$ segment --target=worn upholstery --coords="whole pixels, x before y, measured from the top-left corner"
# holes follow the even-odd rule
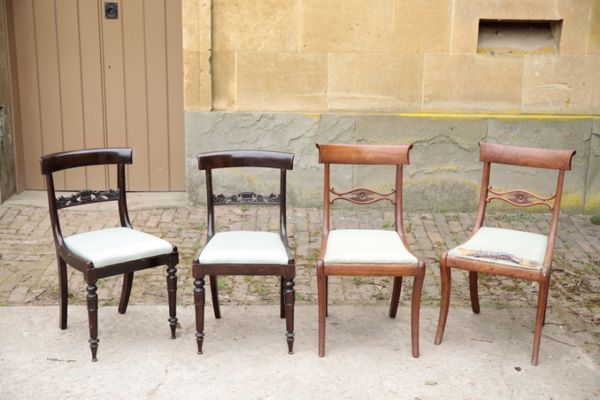
[[[548,243],[547,236],[539,234],[507,229],[488,227],[481,227],[467,242],[450,250],[448,256],[478,260],[500,264],[528,268],[540,268],[544,261]],[[492,252],[507,253],[519,258],[538,264],[540,266],[528,265],[522,265],[506,260],[500,259],[468,256],[461,253],[461,249]]]

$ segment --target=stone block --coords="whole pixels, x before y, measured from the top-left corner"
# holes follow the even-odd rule
[[[395,0],[395,26],[393,42],[393,49],[398,52],[417,53],[445,53],[449,52],[452,17],[452,0]]]
[[[563,119],[550,117],[534,119],[490,119],[486,141],[505,144],[532,147],[567,149],[573,149],[577,152],[573,159],[572,170],[566,173],[563,196],[562,206],[571,209],[583,209],[586,190],[586,177],[590,150],[589,145],[593,121],[589,118],[573,119]],[[492,167],[491,184],[501,189],[525,189],[533,191],[539,194],[554,194],[556,185],[557,172],[553,170],[547,170],[500,165]]]
[[[417,54],[355,53],[334,53],[329,55],[328,92],[328,110],[335,110],[392,111],[402,110],[407,111],[420,110],[422,93],[422,56]]]
[[[476,53],[477,49],[478,29],[480,19],[525,20],[555,20],[560,19],[554,0],[507,0],[503,1],[493,0],[454,0],[454,15],[452,25],[451,53]]]
[[[588,35],[590,32],[590,19],[592,11],[592,4],[599,2],[596,0],[579,0],[575,1],[569,0],[556,0],[556,8],[559,18],[563,20],[562,29],[560,36],[560,54],[585,54],[588,46]]]
[[[231,51],[213,51],[211,59],[212,79],[212,101],[214,110],[233,110],[235,106],[235,52]]]
[[[595,1],[592,6],[590,22],[588,39],[587,46],[587,53],[590,54],[600,55],[600,2]]]
[[[593,113],[597,113],[600,109],[600,56],[587,56],[565,55],[552,57],[544,56],[527,56],[524,63],[522,108],[522,112]]]
[[[209,111],[212,107],[211,69],[210,66],[210,52],[201,52],[194,50],[183,50],[184,71],[184,109],[187,111]]]
[[[298,0],[213,0],[213,19],[214,49],[220,51],[233,50],[286,51],[296,51],[298,47]]]
[[[389,51],[392,45],[395,26],[394,15],[394,0],[371,0],[367,3],[363,0],[303,0],[301,4],[301,19],[300,51],[315,52],[331,52],[364,51],[382,52]]]
[[[593,121],[592,132],[590,146],[589,163],[587,173],[585,208],[586,212],[600,212],[600,118],[595,118]]]
[[[478,142],[484,139],[488,125],[484,118],[463,119],[365,115],[356,117],[356,142],[367,144],[414,144],[410,156],[410,164],[404,167],[404,205],[407,210],[422,210],[425,204],[431,209],[456,210],[472,210],[476,208],[482,167],[478,157]],[[375,190],[389,191],[394,182],[395,171],[394,167],[382,167],[360,166],[355,169],[354,187],[369,187]]]
[[[211,0],[183,0],[182,5],[182,13],[183,17],[182,26],[183,48],[186,50],[210,51],[211,47]]]
[[[318,53],[270,53],[238,52],[236,60],[236,88],[236,109],[241,110],[297,111],[321,111],[326,109],[327,75],[327,55]]]
[[[520,110],[523,64],[523,57],[519,56],[456,55],[434,54],[426,54],[424,60],[424,88],[423,111],[457,111],[461,112],[476,111],[515,112]]]

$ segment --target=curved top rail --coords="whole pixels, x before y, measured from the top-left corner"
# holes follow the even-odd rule
[[[409,164],[409,153],[413,144],[403,145],[363,145],[341,144],[316,144],[319,151],[319,163],[347,164],[369,164],[382,165],[386,164],[393,165]]]
[[[572,159],[576,152],[574,150],[554,149],[537,148],[514,146],[490,143],[480,142],[480,160],[485,162],[505,164],[538,168],[565,170],[570,170]]]
[[[227,151],[220,151],[201,153],[197,154],[198,164],[198,168],[202,170],[219,168],[242,167],[260,167],[292,170],[293,166],[294,154],[285,152],[261,150],[229,150]]]
[[[116,164],[132,164],[132,148],[122,147],[124,148],[101,148],[78,150],[59,152],[44,155],[39,158],[41,167],[41,173],[45,175],[50,174],[54,172],[72,168],[95,165]]]

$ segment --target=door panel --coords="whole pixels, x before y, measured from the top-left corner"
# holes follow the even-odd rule
[[[104,0],[12,0],[14,15],[16,59],[21,116],[26,189],[43,189],[37,157],[50,152],[83,148],[129,146],[133,148],[134,164],[128,168],[128,185],[131,190],[185,190],[184,153],[181,0],[119,0],[119,19],[111,20],[104,18]],[[80,171],[69,171],[55,175],[56,189],[77,190],[84,188],[102,189],[116,186],[115,168],[90,167]]]

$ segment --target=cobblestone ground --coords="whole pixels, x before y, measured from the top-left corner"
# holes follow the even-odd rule
[[[548,322],[563,325],[577,337],[579,342],[598,362],[600,353],[600,227],[590,223],[588,216],[563,214],[560,221],[550,293]],[[0,206],[0,305],[35,305],[58,304],[57,270],[48,214],[46,207],[17,205],[8,203]],[[178,302],[186,305],[193,304],[192,293],[191,261],[206,240],[205,208],[171,207],[138,208],[130,211],[133,224],[137,229],[160,236],[178,246],[180,253]],[[427,274],[423,291],[423,304],[439,305],[439,280],[438,257],[443,251],[460,243],[467,237],[474,223],[474,213],[412,213],[404,217],[409,244],[415,253],[427,262]],[[315,262],[320,244],[321,214],[320,209],[289,209],[288,214],[290,244],[295,251],[297,266],[296,290],[297,302],[316,303]],[[537,285],[508,278],[480,275],[480,294],[483,313],[486,307],[503,308],[522,306],[531,307],[533,321],[537,295]],[[333,304],[357,304],[387,302],[391,296],[392,278],[332,277],[330,281],[330,299]],[[279,283],[276,277],[219,277],[220,296],[223,303],[237,304],[277,303]],[[229,206],[216,208],[218,230],[278,230],[277,209],[266,207]],[[118,225],[118,218],[114,210],[92,205],[61,210],[63,235]],[[339,228],[355,227],[360,228],[393,229],[393,213],[378,209],[341,210],[333,212],[333,226]],[[166,303],[165,269],[157,268],[136,273],[130,303]],[[550,216],[546,214],[498,214],[488,214],[487,225],[543,233],[548,232]],[[111,277],[98,283],[101,304],[118,304],[122,277]],[[453,274],[452,305],[465,306],[469,304],[467,274],[456,270]],[[80,273],[69,267],[70,303],[84,304],[84,282]],[[402,301],[410,302],[411,282],[406,278],[402,294]]]

